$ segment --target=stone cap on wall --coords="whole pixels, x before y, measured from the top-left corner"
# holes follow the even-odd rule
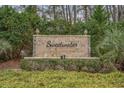
[[[84,35],[56,35],[58,34],[52,35],[44,35],[40,34],[36,35],[36,34],[32,36],[86,36]],[[86,35],[89,36],[91,35]]]
[[[24,59],[62,59],[59,57],[24,57]],[[95,59],[101,59],[98,57],[67,57],[64,59],[92,59],[90,60]]]
[[[91,36],[89,35],[41,35],[37,34],[39,35],[33,35],[34,37],[38,37],[45,36],[43,37],[54,36],[65,36],[63,37],[68,36],[75,36],[86,37],[84,36],[89,37]]]

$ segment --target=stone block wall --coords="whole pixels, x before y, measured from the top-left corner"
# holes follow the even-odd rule
[[[64,55],[66,56],[64,57],[90,57],[90,36],[88,35],[34,35],[33,38],[33,57],[40,57],[47,58],[56,57],[60,57]]]

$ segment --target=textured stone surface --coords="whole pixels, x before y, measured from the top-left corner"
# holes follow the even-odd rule
[[[33,38],[33,57],[45,57],[45,58],[49,57],[47,58],[52,57],[62,57],[60,56],[65,55],[65,57],[90,57],[90,36],[88,35],[34,35]]]

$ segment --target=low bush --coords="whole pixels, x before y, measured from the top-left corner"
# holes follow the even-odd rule
[[[64,60],[58,59],[32,59],[34,60],[30,59],[22,59],[21,62],[21,68],[25,70],[32,71],[37,70],[41,71],[48,70],[61,70],[76,71],[83,71],[95,73],[96,72],[102,72],[102,73],[106,72],[110,72],[115,70],[114,67],[112,67],[109,63],[107,64],[106,62],[106,65],[98,59],[73,59],[74,60],[70,59],[62,59]]]

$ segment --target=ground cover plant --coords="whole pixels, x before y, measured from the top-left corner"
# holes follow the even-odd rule
[[[74,88],[81,88],[88,87],[101,88],[106,87],[113,88],[113,87],[117,88],[124,87],[124,73],[120,72],[114,72],[106,74],[94,73],[96,74],[84,72],[80,72],[70,71],[72,72],[64,71],[51,71],[53,70],[46,71],[40,72],[42,71],[20,71],[4,70],[5,71],[0,71],[0,87],[3,88],[24,88],[22,87],[31,88]]]

